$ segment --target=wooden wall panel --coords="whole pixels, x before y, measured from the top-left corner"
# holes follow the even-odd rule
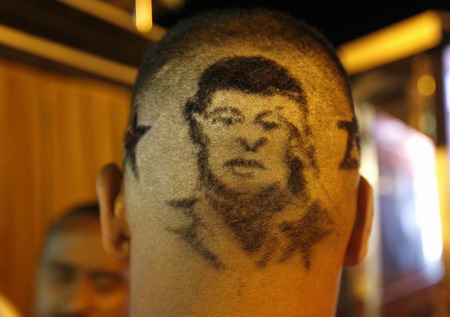
[[[0,291],[14,303],[25,316],[32,316],[34,271],[43,236],[48,224],[73,204],[95,200],[95,179],[98,169],[104,164],[111,161],[121,162],[122,136],[128,116],[130,100],[130,89],[122,86],[115,85],[84,77],[75,77],[35,68],[7,60],[0,60]]]

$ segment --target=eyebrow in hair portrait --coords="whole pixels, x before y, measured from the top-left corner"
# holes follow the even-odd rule
[[[314,246],[333,231],[333,222],[327,210],[322,208],[318,199],[312,199],[308,185],[319,172],[314,154],[314,148],[308,123],[308,103],[300,84],[284,67],[269,59],[258,56],[238,56],[220,60],[207,68],[199,80],[197,93],[185,104],[185,118],[189,126],[191,139],[197,147],[197,164],[199,175],[198,193],[191,197],[176,198],[166,201],[168,205],[181,211],[190,220],[185,226],[167,227],[168,231],[175,234],[211,265],[217,269],[227,268],[228,256],[216,250],[218,231],[211,223],[219,223],[228,230],[240,249],[260,268],[266,267],[270,262],[284,263],[298,254],[305,269],[311,266]]]

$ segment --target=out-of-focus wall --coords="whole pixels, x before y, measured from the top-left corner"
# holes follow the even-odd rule
[[[32,316],[34,273],[42,239],[48,224],[57,217],[68,207],[77,203],[95,200],[95,179],[98,169],[107,162],[114,161],[120,164],[123,133],[128,116],[131,92],[129,88],[79,76],[70,76],[40,69],[14,62],[0,59],[0,293],[4,293],[17,306],[24,316]]]

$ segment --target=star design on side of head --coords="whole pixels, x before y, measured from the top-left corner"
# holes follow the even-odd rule
[[[348,135],[347,136],[347,144],[344,158],[343,159],[340,164],[340,169],[355,169],[359,168],[359,158],[354,156],[355,149],[357,154],[358,154],[360,150],[359,146],[359,142],[358,125],[355,117],[350,121],[342,120],[338,121],[338,125],[339,129],[343,129],[347,131]],[[353,157],[351,156],[353,151]]]
[[[133,116],[132,123],[129,129],[125,135],[125,162],[129,162],[133,171],[134,175],[138,178],[139,176],[137,171],[136,160],[136,156],[135,149],[137,144],[141,138],[145,135],[147,131],[151,129],[151,126],[147,125],[143,125],[137,126],[137,112]]]

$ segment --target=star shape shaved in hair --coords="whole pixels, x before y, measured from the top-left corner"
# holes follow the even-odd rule
[[[347,143],[345,155],[343,159],[340,164],[340,169],[355,169],[359,168],[359,158],[355,157],[352,157],[352,150],[356,148],[359,154],[359,143],[358,126],[357,121],[355,117],[353,117],[352,121],[348,121],[342,120],[338,121],[338,127],[347,131],[348,134],[347,139]]]
[[[137,126],[137,113],[135,112],[133,116],[132,123],[130,129],[126,132],[125,139],[125,162],[129,162],[133,171],[134,175],[138,178],[139,176],[137,171],[136,160],[136,156],[135,149],[137,144],[141,138],[145,135],[147,131],[151,129],[151,126],[147,125],[143,125]]]

